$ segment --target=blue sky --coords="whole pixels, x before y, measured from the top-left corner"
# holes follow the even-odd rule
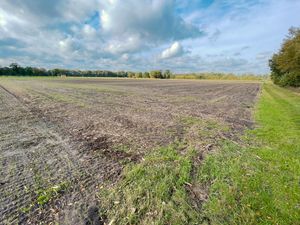
[[[94,69],[145,71],[155,69],[170,69],[175,72],[200,72],[204,71],[265,74],[269,72],[268,61],[272,54],[277,51],[291,26],[300,27],[300,0],[148,0],[54,0],[50,1],[32,0],[0,0],[0,66],[4,66],[14,62],[24,65],[52,68]]]

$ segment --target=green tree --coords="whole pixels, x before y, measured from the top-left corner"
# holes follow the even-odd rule
[[[28,76],[32,76],[33,74],[33,68],[31,67],[27,67],[23,70],[25,70],[25,75]]]
[[[150,76],[149,72],[144,72],[143,74],[143,78],[150,78]]]
[[[166,79],[170,79],[172,74],[170,70],[166,70],[164,73],[164,78]]]
[[[11,63],[10,66],[9,66],[12,72],[12,75],[21,75],[23,74],[20,74],[21,68],[17,63]]]
[[[159,79],[163,78],[162,73],[160,70],[155,70],[150,72],[150,77],[153,78]]]
[[[135,78],[142,78],[142,73],[140,72],[136,72],[135,74]]]
[[[128,77],[130,78],[134,78],[135,77],[135,73],[131,72],[128,72]]]
[[[283,86],[291,86],[300,87],[300,28],[290,28],[289,34],[282,45],[281,49],[278,53],[273,55],[272,59],[268,62],[271,70],[271,78],[274,83]]]

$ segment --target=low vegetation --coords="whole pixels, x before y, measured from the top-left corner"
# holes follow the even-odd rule
[[[67,188],[69,184],[67,182],[63,182],[59,184],[54,186],[47,189],[41,189],[37,190],[36,195],[37,193],[37,204],[41,206],[45,205],[47,203],[53,198],[57,197],[60,194],[64,192]]]
[[[199,176],[199,181],[211,185],[209,201],[204,206],[206,216],[211,220],[212,224],[298,224],[300,216],[299,175],[300,177],[300,161],[299,157],[300,151],[300,129],[299,125],[300,115],[300,100],[298,95],[288,90],[283,89],[270,84],[266,84],[257,108],[256,117],[259,127],[249,132],[245,137],[245,146],[237,145],[229,142],[225,143],[223,149],[216,154],[207,157],[200,169]]]
[[[110,221],[116,224],[150,224],[155,221],[158,224],[187,224],[192,221],[196,221],[200,219],[199,212],[189,204],[189,196],[186,190],[186,186],[191,182],[192,156],[196,154],[190,149],[185,155],[181,154],[181,148],[180,144],[175,144],[171,146],[158,149],[149,155],[139,164],[128,167],[124,173],[124,177],[118,186],[106,192],[110,194],[102,196],[103,202],[105,202],[106,208],[105,214],[108,215]]]

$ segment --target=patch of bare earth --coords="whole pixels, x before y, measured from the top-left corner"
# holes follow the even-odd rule
[[[233,140],[238,133],[251,126],[251,111],[260,87],[258,83],[178,81],[169,80],[93,79],[25,79],[0,81],[0,167],[0,224],[21,223],[33,224],[57,222],[61,224],[100,224],[104,219],[99,216],[98,212],[102,205],[95,196],[104,183],[115,183],[127,162],[138,162],[147,152],[156,147],[166,145],[185,137],[186,124],[181,122],[183,118],[190,117],[220,121],[230,127],[230,131],[223,133]],[[37,200],[42,190],[48,190],[62,183],[67,183],[66,187],[44,204],[39,204]]]

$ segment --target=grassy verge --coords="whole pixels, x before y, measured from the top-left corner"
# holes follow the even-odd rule
[[[247,134],[244,141],[250,143],[250,146],[242,148],[231,143],[225,143],[222,151],[216,154],[207,157],[199,172],[198,178],[199,182],[206,183],[211,186],[209,200],[204,207],[204,213],[210,219],[212,224],[300,224],[300,189],[299,185],[300,177],[300,100],[299,96],[288,90],[277,87],[270,84],[265,84],[262,95],[257,107],[256,117],[259,127]]]

